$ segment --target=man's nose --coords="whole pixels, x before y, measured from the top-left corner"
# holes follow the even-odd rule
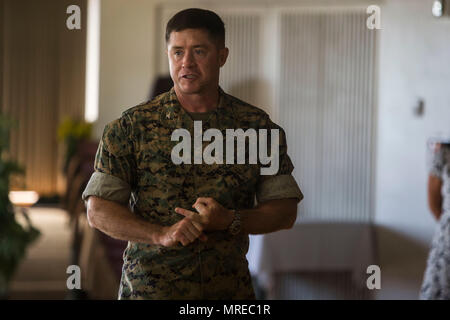
[[[183,62],[182,66],[186,68],[189,67],[193,66],[195,63],[195,61],[192,53],[188,51],[184,56],[183,58]]]

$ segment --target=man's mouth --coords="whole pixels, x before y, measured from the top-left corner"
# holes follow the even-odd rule
[[[197,76],[193,74],[189,74],[187,75],[183,75],[182,78],[187,79],[193,79],[197,78]]]

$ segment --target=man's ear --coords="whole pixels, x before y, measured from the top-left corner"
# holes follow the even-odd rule
[[[227,47],[223,47],[225,48],[220,49],[219,54],[219,59],[220,67],[222,67],[225,63],[227,59],[229,53],[229,49]]]

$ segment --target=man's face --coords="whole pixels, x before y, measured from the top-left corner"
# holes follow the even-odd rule
[[[218,48],[215,42],[211,40],[206,30],[198,29],[187,29],[180,31],[171,33],[167,46],[167,51],[170,69],[170,74],[177,90],[184,94],[201,94],[216,89],[219,81],[219,70],[225,63],[228,53],[228,48]]]

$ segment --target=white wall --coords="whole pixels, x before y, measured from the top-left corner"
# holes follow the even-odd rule
[[[397,0],[388,2],[382,9],[382,30],[380,36],[379,110],[378,117],[377,199],[376,222],[382,225],[394,226],[407,232],[412,232],[425,241],[429,240],[434,223],[426,206],[426,139],[440,131],[448,131],[450,127],[450,18],[435,19],[431,14],[431,0]],[[423,117],[416,117],[412,112],[418,96],[425,100],[425,113]]]
[[[193,6],[208,7],[215,5],[233,7],[233,3],[241,5],[245,1],[239,0],[230,0],[226,2],[218,0],[101,0],[100,71],[99,104],[99,119],[94,125],[94,137],[100,138],[105,124],[119,117],[123,111],[148,99],[153,83],[160,69],[157,65],[159,53],[158,40],[164,30],[157,30],[161,11],[157,11],[162,5],[170,3],[174,6]],[[379,1],[363,0],[279,0],[245,0],[246,5],[250,8],[254,5],[263,6],[288,6],[300,4],[310,6],[317,6],[320,2],[322,6],[339,4],[370,3]],[[267,77],[267,72],[274,70],[272,65],[261,72]],[[268,110],[271,106],[265,106]],[[276,112],[273,116],[277,118]]]
[[[155,14],[154,1],[138,0],[129,1],[123,0],[102,0],[101,6],[100,73],[99,102],[99,118],[94,127],[94,135],[100,139],[105,124],[119,117],[123,111],[148,99],[153,85],[155,68],[154,63],[155,52],[154,47],[154,28]]]
[[[426,188],[427,179],[426,166],[426,139],[440,131],[450,131],[450,65],[450,18],[435,19],[431,14],[432,0],[395,0],[386,2],[382,7],[382,28],[380,32],[379,71],[378,138],[376,188],[376,210],[375,221],[380,227],[378,231],[381,263],[388,286],[381,293],[381,297],[386,298],[398,297],[407,298],[415,298],[419,289],[427,252],[436,223],[434,221],[427,207]],[[425,114],[421,117],[416,117],[412,111],[419,96],[425,100]]]

